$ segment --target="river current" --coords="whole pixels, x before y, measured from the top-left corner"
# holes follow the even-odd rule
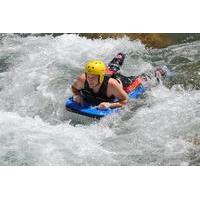
[[[55,37],[50,35],[42,36],[31,36],[23,37],[13,34],[1,34],[0,39],[0,165],[105,165],[200,165],[200,159],[200,41],[175,45],[162,49],[148,49],[139,41],[131,41],[126,37],[119,39],[92,40],[73,34],[66,34]],[[102,59],[107,63],[119,52],[125,52],[127,56],[122,71],[126,75],[137,75],[153,69],[157,66],[165,66],[168,70],[168,75],[165,81],[161,84],[148,90],[142,98],[129,104],[120,114],[116,114],[97,121],[65,111],[64,100],[71,95],[70,85],[77,75],[82,73],[85,62],[90,59]]]

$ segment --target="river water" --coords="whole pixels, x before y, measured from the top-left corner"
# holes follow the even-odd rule
[[[200,165],[200,41],[180,44],[161,49],[148,49],[139,41],[131,41],[125,37],[121,39],[92,40],[73,34],[66,34],[56,37],[50,35],[22,37],[14,34],[1,34],[0,39],[0,165],[133,165]],[[151,70],[156,66],[165,66],[168,70],[168,76],[162,84],[152,88],[140,99],[129,104],[121,113],[96,121],[65,111],[64,100],[71,95],[70,85],[76,76],[82,72],[84,63],[90,59],[102,59],[108,63],[117,52],[125,52],[127,56],[122,71],[126,75],[136,75]]]

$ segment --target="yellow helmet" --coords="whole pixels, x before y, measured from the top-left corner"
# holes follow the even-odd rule
[[[106,66],[104,62],[100,60],[90,60],[92,61],[88,61],[88,62],[85,66],[85,73],[88,73],[94,75],[98,75],[100,76],[99,81],[101,83],[103,82],[105,74]]]

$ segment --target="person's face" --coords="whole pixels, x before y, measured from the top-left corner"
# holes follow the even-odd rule
[[[97,75],[87,74],[87,81],[88,83],[90,88],[93,88],[99,84],[99,75]]]

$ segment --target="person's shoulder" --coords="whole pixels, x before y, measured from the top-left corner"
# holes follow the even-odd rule
[[[86,80],[85,73],[82,74],[77,77],[77,79],[78,81],[83,82]]]
[[[78,76],[74,81],[72,85],[76,88],[79,89],[83,88],[85,80],[85,74],[82,74]]]

